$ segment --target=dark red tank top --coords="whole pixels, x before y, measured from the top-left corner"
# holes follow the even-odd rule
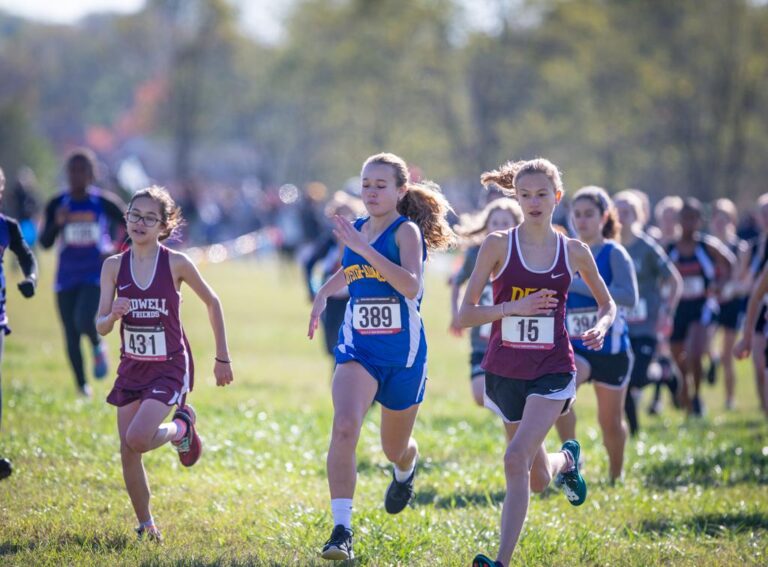
[[[121,359],[118,369],[118,377],[137,386],[146,384],[158,377],[172,377],[189,370],[191,363],[188,346],[180,321],[181,294],[176,288],[172,274],[168,249],[160,245],[151,281],[146,288],[140,288],[133,276],[130,249],[122,254],[116,285],[117,296],[128,298],[131,303],[131,311],[122,318],[120,327],[121,343]]]
[[[552,289],[558,301],[558,307],[548,315],[527,317],[511,316],[493,322],[489,345],[482,363],[483,369],[503,377],[526,380],[534,380],[547,374],[575,372],[574,353],[565,327],[565,306],[572,275],[567,253],[567,238],[558,233],[557,252],[552,266],[542,272],[531,270],[526,264],[520,250],[517,227],[509,230],[507,260],[500,272],[492,281],[494,304],[520,299],[541,289]]]

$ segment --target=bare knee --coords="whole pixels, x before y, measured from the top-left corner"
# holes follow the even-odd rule
[[[360,433],[361,423],[357,420],[348,416],[340,415],[334,415],[332,435],[332,443],[356,446],[357,441]]]
[[[132,452],[140,454],[148,452],[151,448],[151,438],[149,438],[145,435],[130,428],[125,435],[125,444]]]
[[[530,474],[531,464],[530,458],[520,449],[509,445],[504,456],[504,465],[507,478],[526,476]]]
[[[624,433],[623,417],[620,415],[603,417],[598,420],[605,437],[617,438]]]
[[[383,443],[382,448],[385,455],[388,460],[393,463],[400,463],[405,457],[409,446],[407,442],[405,444],[399,443]]]

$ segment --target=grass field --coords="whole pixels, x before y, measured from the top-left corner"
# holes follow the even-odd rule
[[[78,399],[66,359],[51,289],[52,259],[46,254],[37,298],[25,302],[15,288],[16,276],[9,275],[9,308],[13,333],[7,340],[3,365],[4,409],[0,454],[14,460],[15,474],[0,483],[0,565],[322,565],[317,553],[332,527],[324,467],[331,420],[329,385],[331,366],[318,343],[305,339],[309,308],[298,270],[259,260],[204,266],[202,270],[223,299],[236,375],[234,386],[218,390],[212,383],[213,341],[202,305],[186,290],[183,316],[197,363],[197,385],[193,397],[206,450],[198,466],[183,470],[171,448],[164,447],[144,457],[153,491],[153,513],[166,538],[163,546],[137,542],[132,529],[136,522],[122,483],[114,409],[103,402],[112,380],[94,384],[94,400]],[[579,436],[585,451],[590,497],[583,507],[572,508],[561,493],[534,496],[514,565],[768,565],[768,424],[758,411],[752,376],[745,362],[740,368],[736,412],[722,412],[722,384],[706,388],[707,418],[693,422],[670,410],[654,420],[643,414],[644,432],[628,446],[625,481],[614,487],[607,485],[607,463],[596,422],[591,385],[579,390]],[[355,505],[356,552],[358,565],[468,565],[476,551],[495,553],[504,488],[502,428],[493,414],[472,405],[468,382],[468,340],[448,337],[447,288],[436,264],[428,281],[424,310],[430,349],[428,392],[415,431],[422,453],[415,506],[392,518],[384,512],[382,499],[391,474],[378,444],[378,411],[370,412],[359,446],[359,479]],[[109,336],[114,362],[119,337]],[[548,447],[559,445],[553,433]]]

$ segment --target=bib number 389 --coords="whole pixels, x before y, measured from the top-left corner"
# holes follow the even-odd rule
[[[163,361],[167,360],[167,354],[164,327],[160,326],[131,326],[125,325],[123,331],[124,353],[129,358],[142,361]]]
[[[504,346],[522,349],[548,350],[554,348],[554,317],[550,316],[526,317],[511,316],[502,319],[502,342]]]
[[[401,321],[400,302],[397,297],[385,297],[381,298],[358,298],[353,305],[353,327],[359,334],[392,334],[399,333],[402,329]]]

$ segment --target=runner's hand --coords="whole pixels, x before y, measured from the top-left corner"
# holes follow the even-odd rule
[[[602,349],[605,337],[605,331],[598,326],[586,331],[580,338],[585,347],[590,350],[597,351]]]
[[[119,320],[128,313],[129,313],[131,309],[130,304],[130,299],[123,297],[117,297],[113,302],[110,317],[115,321]]]
[[[751,349],[751,337],[744,336],[733,346],[733,353],[734,357],[741,360],[745,358],[750,355]]]
[[[217,360],[214,366],[214,374],[217,386],[225,386],[233,382],[233,374],[231,362],[221,362]]]
[[[308,337],[310,340],[314,338],[315,331],[316,331],[322,314],[326,307],[327,299],[321,292],[320,294],[316,295],[314,300],[309,322],[308,333]]]
[[[533,316],[547,314],[558,306],[558,301],[555,297],[555,291],[546,289],[542,289],[519,300],[507,302],[507,306],[504,307],[504,313],[509,315],[528,316]]]

